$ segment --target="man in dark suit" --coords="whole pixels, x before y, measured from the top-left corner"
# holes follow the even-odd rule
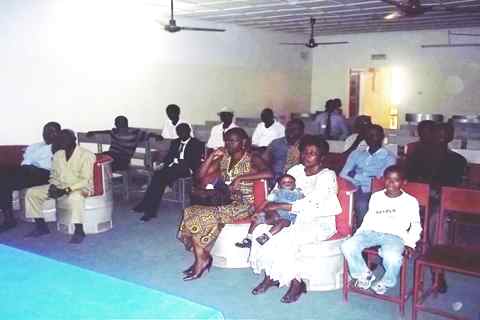
[[[168,153],[164,159],[162,168],[154,173],[150,184],[143,199],[133,210],[137,212],[143,212],[144,214],[141,220],[146,222],[157,215],[157,211],[166,187],[180,178],[192,176],[199,167],[201,163],[201,158],[204,152],[204,143],[191,136],[191,130],[189,125],[185,123],[177,124],[176,131],[179,138],[172,140]]]

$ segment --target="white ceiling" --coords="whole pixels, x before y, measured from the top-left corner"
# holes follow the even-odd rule
[[[380,0],[174,0],[176,18],[187,17],[221,23],[229,23],[256,28],[297,33],[310,33],[309,17],[316,17],[315,35],[343,34],[348,33],[395,31],[402,30],[437,29],[480,26],[480,0],[428,0],[422,1],[422,5],[433,5],[438,10],[431,11],[417,17],[406,17],[393,20],[384,20],[383,17],[397,9],[393,6]],[[149,0],[149,4],[159,6],[165,10],[169,10],[170,0]],[[442,10],[446,7],[455,7],[454,11]]]

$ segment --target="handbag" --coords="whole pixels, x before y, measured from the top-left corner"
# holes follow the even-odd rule
[[[207,189],[195,187],[192,189],[192,193],[190,199],[192,205],[217,206],[227,205],[232,203],[232,199],[230,190],[223,180],[219,180],[214,184],[213,189]]]

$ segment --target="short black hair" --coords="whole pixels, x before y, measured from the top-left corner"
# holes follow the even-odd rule
[[[126,117],[122,115],[118,116],[117,116],[114,121],[115,125],[124,124],[128,127],[128,121],[127,117]]]
[[[433,120],[424,120],[419,123],[418,123],[417,127],[417,131],[421,131],[426,129],[430,129],[433,130],[435,128],[436,124]]]
[[[303,151],[306,147],[311,145],[315,146],[319,149],[322,154],[326,155],[329,151],[329,145],[327,141],[322,137],[317,135],[306,135],[301,138],[300,142],[299,147],[300,152],[304,152]]]
[[[383,176],[385,177],[389,174],[392,173],[396,173],[403,179],[407,178],[406,177],[406,174],[404,169],[402,166],[398,165],[391,165],[384,170],[384,172]]]
[[[57,122],[52,121],[47,123],[43,126],[46,127],[50,127],[54,128],[59,131],[61,130],[61,125]]]
[[[174,104],[169,104],[166,109],[166,112],[171,112],[180,113],[180,107],[178,105]]]
[[[235,127],[230,129],[225,132],[225,136],[232,134],[239,136],[242,140],[249,140],[249,136],[248,135],[244,129],[239,127]]]
[[[181,123],[177,125],[176,128],[175,127],[177,133],[185,130],[186,131],[188,130],[189,133],[191,133],[191,129],[189,125],[190,124],[185,123]]]

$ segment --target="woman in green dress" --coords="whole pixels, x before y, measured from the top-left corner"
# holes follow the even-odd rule
[[[192,246],[195,261],[191,267],[184,271],[184,281],[194,280],[200,278],[204,272],[209,270],[213,261],[210,251],[221,230],[221,225],[231,223],[235,220],[249,216],[251,213],[249,209],[253,204],[253,180],[272,178],[272,173],[261,158],[251,153],[249,147],[249,137],[242,128],[232,128],[224,135],[225,147],[213,151],[201,166],[197,175],[198,179],[202,181],[207,177],[216,175],[229,185],[232,195],[232,203],[220,206],[207,206],[195,205],[185,209],[182,223],[180,228],[182,241],[188,249]]]

